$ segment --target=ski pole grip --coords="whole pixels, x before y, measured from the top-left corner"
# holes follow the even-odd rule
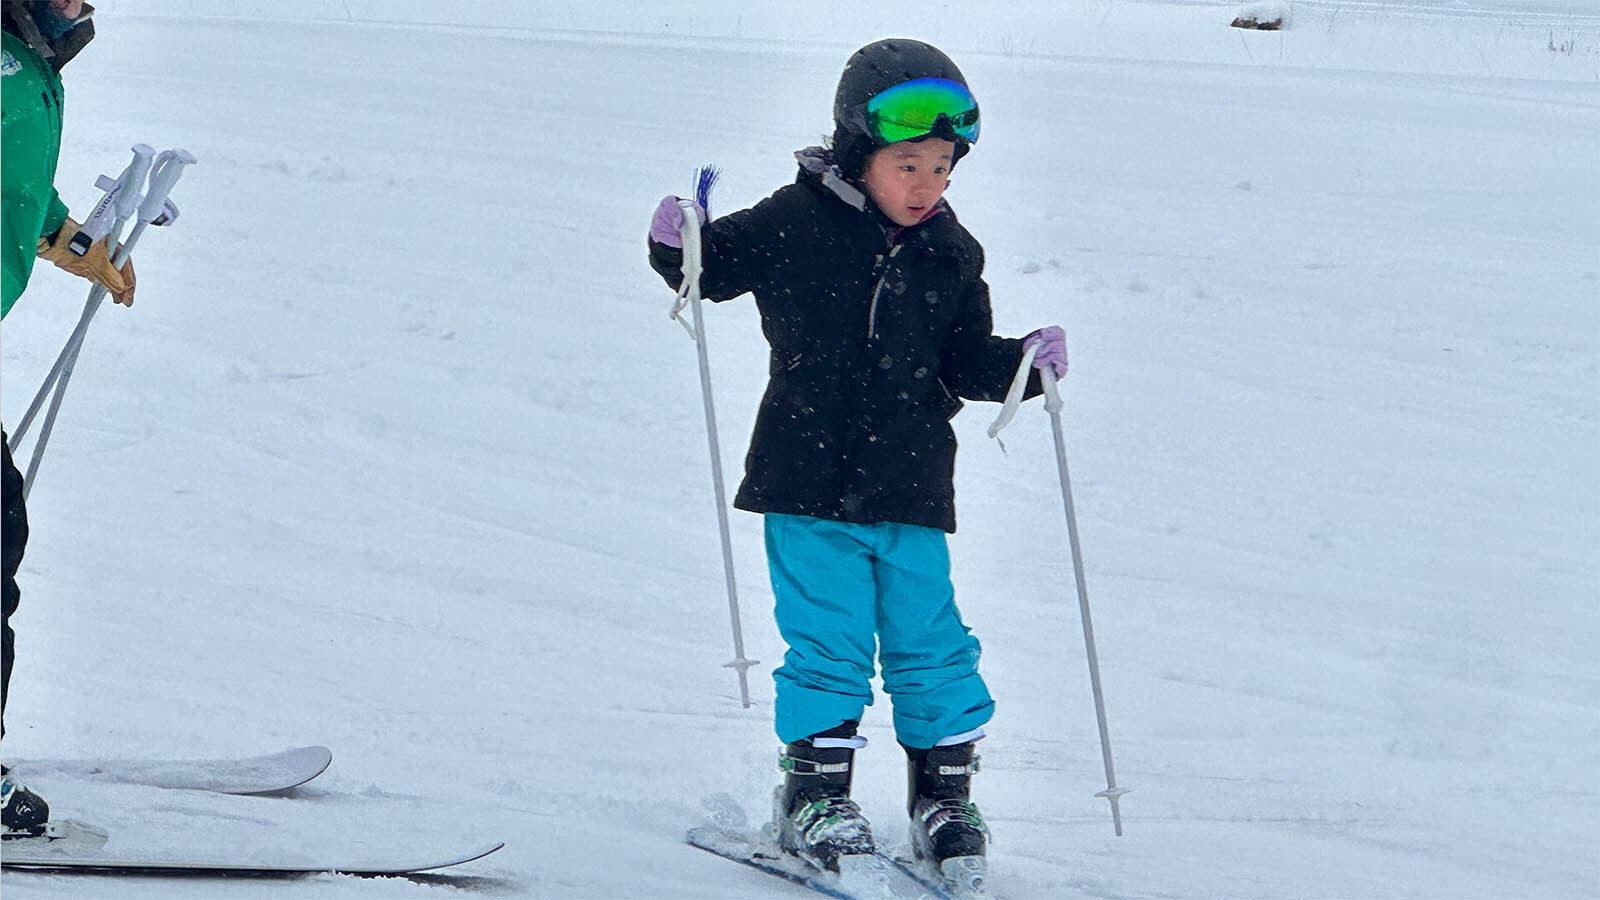
[[[683,308],[695,303],[696,308],[691,315],[699,317],[698,303],[701,298],[699,291],[699,283],[703,268],[699,218],[694,202],[686,199],[679,199],[678,204],[683,217],[679,229],[682,246],[681,281],[674,304],[669,315],[683,326],[691,339],[699,343],[700,337],[697,328],[681,315]]]
[[[150,172],[156,152],[151,146],[143,143],[137,143],[131,147],[135,158],[119,177],[116,199],[116,211],[118,220],[128,220],[138,211],[141,196],[140,189],[144,184]]]
[[[684,220],[680,227],[680,235],[683,242],[683,274],[686,279],[693,278],[698,280],[702,270],[701,256],[700,225],[699,217],[695,202],[687,199],[678,199],[678,205],[683,215]]]
[[[1054,414],[1062,408],[1063,404],[1058,388],[1058,380],[1052,367],[1041,370],[1041,380],[1045,398],[1045,408],[1049,413]]]
[[[195,157],[186,150],[176,149],[161,152],[150,175],[149,188],[139,208],[139,217],[142,222],[152,222],[162,214],[170,191],[182,174],[184,167],[196,162]]]
[[[97,203],[87,218],[83,221],[78,234],[82,236],[84,243],[82,248],[74,246],[73,250],[81,255],[87,251],[89,245],[107,236],[115,225],[117,202],[122,185],[119,180],[101,174],[96,181],[96,188],[104,192],[103,196]],[[74,245],[79,241],[78,236],[74,236]]]

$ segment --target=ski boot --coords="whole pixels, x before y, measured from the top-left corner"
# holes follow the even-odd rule
[[[911,820],[911,844],[917,858],[930,862],[939,872],[948,891],[958,897],[982,897],[986,875],[986,850],[989,833],[981,814],[970,799],[971,775],[978,770],[979,758],[975,751],[975,741],[925,750],[905,748],[908,755],[908,809]]]
[[[820,869],[838,872],[840,856],[875,853],[870,825],[850,796],[854,752],[866,742],[855,734],[855,723],[851,722],[831,730],[787,745],[780,757],[780,768],[785,774],[784,782],[775,790],[774,809],[775,826],[781,848]]]
[[[21,785],[14,777],[9,767],[0,767],[0,826],[0,835],[7,839],[22,837],[35,837],[45,834],[49,823],[49,809],[47,803],[37,795]]]

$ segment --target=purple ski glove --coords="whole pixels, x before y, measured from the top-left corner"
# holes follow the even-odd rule
[[[1059,326],[1049,326],[1028,334],[1024,339],[1024,350],[1037,346],[1038,350],[1033,360],[1033,366],[1041,371],[1050,367],[1058,379],[1065,376],[1068,371],[1068,357],[1066,339],[1063,329]]]
[[[680,198],[670,195],[663,198],[654,213],[649,233],[652,240],[672,248],[681,249],[682,241],[680,230],[684,220],[682,209],[678,205]],[[697,202],[695,206],[700,223],[704,224],[708,221],[706,211]]]

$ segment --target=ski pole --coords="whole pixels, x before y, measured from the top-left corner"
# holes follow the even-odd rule
[[[135,160],[130,166],[131,178],[125,185],[121,178],[116,184],[115,222],[107,231],[108,245],[114,245],[127,221],[136,220],[133,233],[118,247],[111,261],[114,268],[122,269],[146,227],[170,214],[175,219],[176,210],[167,199],[184,166],[194,162],[194,157],[184,150],[168,150],[154,155],[149,145],[139,144],[134,146]],[[100,306],[107,291],[105,287],[97,284],[92,288],[81,319],[63,354],[49,408],[25,476],[24,497],[30,490],[79,355],[90,322]],[[97,215],[110,205],[103,200],[96,211]],[[142,197],[138,189],[148,178],[149,183]]]
[[[1106,798],[1110,804],[1116,836],[1122,836],[1123,829],[1119,800],[1127,791],[1117,785],[1095,640],[1094,636],[1084,567],[1071,490],[1061,417],[1062,403],[1054,371],[1043,371],[1041,375],[1046,398],[1045,407],[1051,418],[1064,507],[1067,523],[1085,644],[1108,789],[1094,796]]]
[[[698,212],[693,201],[679,199],[684,221],[680,228],[683,246],[683,279],[672,316],[682,322],[678,314],[685,305],[690,306],[693,326],[683,323],[696,343],[720,537],[733,638],[735,658],[723,666],[735,669],[738,675],[742,707],[751,707],[748,683],[748,669],[760,662],[746,658],[744,647],[732,554],[731,539],[709,367],[699,284],[702,268],[702,250]],[[715,176],[702,169],[698,182],[699,207],[705,208],[711,182]]]
[[[116,202],[116,221],[107,237],[108,243],[114,243],[128,219],[137,215],[137,222],[132,233],[117,249],[112,260],[113,267],[121,270],[147,226],[157,223],[167,224],[176,218],[176,208],[169,202],[168,195],[182,174],[183,169],[196,161],[192,154],[183,149],[163,151],[150,163],[150,149],[146,144],[135,145],[135,185],[143,182],[148,171],[149,185],[141,201],[137,191],[121,191]],[[77,360],[89,324],[108,290],[97,283],[91,290],[78,326],[53,371],[56,375],[49,407],[26,474],[23,488],[25,500],[31,489]],[[42,392],[51,384],[48,378]]]
[[[102,174],[95,184],[105,193],[81,228],[79,233],[89,232],[93,240],[105,236],[109,248],[118,241],[127,220],[136,214],[142,190],[156,152],[146,144],[140,143],[131,147],[135,157],[115,181]],[[15,452],[39,410],[55,385],[68,361],[73,358],[85,332],[99,305],[100,297],[95,294],[96,285],[91,291],[79,320],[28,409],[11,435],[10,449]]]
[[[1123,829],[1119,800],[1128,791],[1117,785],[1095,639],[1094,635],[1080,541],[1072,496],[1061,416],[1062,401],[1053,369],[1041,370],[1041,381],[1045,396],[1045,408],[1051,418],[1060,484],[1067,525],[1083,632],[1107,785],[1107,789],[1094,795],[1109,800],[1115,834],[1121,837]],[[1001,414],[988,430],[992,439],[1009,423],[1021,399],[1037,349],[1035,345],[1024,354]]]

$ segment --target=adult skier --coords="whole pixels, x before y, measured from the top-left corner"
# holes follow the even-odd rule
[[[117,303],[132,305],[135,282],[131,261],[119,271],[111,262],[105,240],[77,240],[79,228],[53,186],[61,144],[64,96],[60,70],[93,38],[92,7],[79,0],[48,0],[44,2],[5,1],[0,9],[3,20],[3,149],[0,157],[3,186],[3,216],[0,220],[0,279],[3,283],[2,319],[25,291],[37,256],[72,273],[104,285]],[[7,439],[3,467],[3,529],[4,573],[3,676],[0,680],[0,737],[4,732],[4,710],[14,659],[14,634],[10,620],[18,605],[21,594],[15,578],[24,553],[28,532],[22,477],[14,464]],[[5,836],[43,834],[50,814],[45,801],[19,783],[9,766],[0,765],[0,822]]]

